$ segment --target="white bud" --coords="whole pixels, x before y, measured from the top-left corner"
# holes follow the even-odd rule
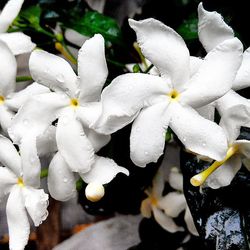
[[[88,184],[85,190],[85,194],[87,199],[93,202],[97,202],[98,201],[104,196],[105,192],[103,185],[99,183],[95,182],[92,182]]]

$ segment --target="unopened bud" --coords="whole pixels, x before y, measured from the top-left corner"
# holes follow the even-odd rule
[[[85,194],[87,199],[93,202],[97,202],[98,201],[104,196],[105,192],[104,188],[102,184],[95,182],[93,182],[88,184],[85,190]]]

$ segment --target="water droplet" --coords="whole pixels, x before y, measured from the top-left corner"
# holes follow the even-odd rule
[[[23,123],[26,127],[29,123],[27,119],[24,119],[23,122]]]
[[[186,142],[186,138],[183,138],[183,142]]]
[[[150,154],[146,151],[143,153],[146,155]]]
[[[65,80],[63,75],[62,74],[58,74],[56,77],[56,80],[61,83],[65,82],[63,81]]]
[[[65,178],[63,178],[63,182],[66,183],[68,182],[68,180],[65,176]]]
[[[205,141],[204,143],[203,141],[202,146],[205,147],[206,145]]]

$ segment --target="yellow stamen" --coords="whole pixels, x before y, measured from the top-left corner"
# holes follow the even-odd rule
[[[238,151],[238,145],[232,145],[234,146],[230,146],[228,150],[225,158],[221,161],[216,161],[208,168],[202,172],[192,177],[190,181],[193,186],[199,186],[203,184],[206,180],[216,169],[222,165]]]
[[[60,42],[56,42],[55,45],[55,47],[63,56],[74,64],[77,64],[77,62],[66,50]]]
[[[20,187],[24,187],[24,183],[22,178],[20,176],[17,181],[17,183]]]
[[[155,197],[151,197],[150,200],[152,205],[157,206],[158,201],[157,200]]]
[[[4,96],[0,96],[0,105],[4,103],[5,99]]]
[[[144,56],[145,55],[143,55],[138,43],[136,42],[134,42],[133,45],[134,48],[137,52],[139,56],[141,61],[145,68],[146,70],[148,67],[148,65]]]
[[[180,97],[180,93],[176,90],[172,90],[168,95],[171,99],[171,101],[178,101],[179,97]]]
[[[79,106],[79,103],[78,99],[74,98],[73,97],[70,101],[70,105],[75,108]]]

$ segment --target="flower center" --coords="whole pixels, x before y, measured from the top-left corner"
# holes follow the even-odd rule
[[[170,97],[171,101],[178,101],[179,97],[180,97],[180,93],[176,90],[175,89],[171,91],[168,95]]]
[[[75,108],[79,106],[79,102],[78,99],[74,98],[73,97],[70,101],[70,106],[74,107]]]
[[[225,158],[221,161],[215,161],[212,165],[202,172],[192,177],[190,181],[193,186],[199,186],[203,184],[206,180],[216,169],[222,165],[230,158],[237,153],[239,149],[238,145],[231,145],[228,150]]]
[[[0,94],[0,105],[4,103],[5,99],[3,95],[2,97]]]
[[[155,206],[156,206],[158,202],[156,198],[155,197],[151,197],[150,200],[151,200],[151,204]]]
[[[20,187],[24,187],[24,183],[22,178],[20,176],[17,181],[17,183]]]

